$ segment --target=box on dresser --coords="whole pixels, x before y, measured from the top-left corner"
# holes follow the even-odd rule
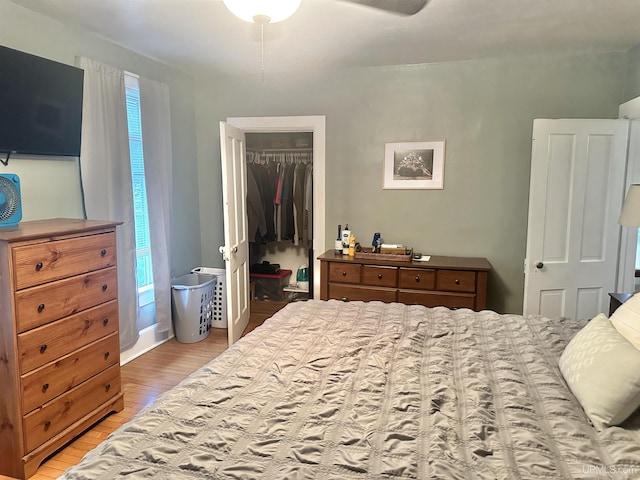
[[[431,256],[429,261],[409,262],[383,259],[350,257],[345,255],[336,255],[332,249],[318,257],[321,263],[321,299],[360,300],[366,301],[379,300],[385,302],[398,302],[408,304],[421,304],[429,307],[444,306],[451,308],[470,308],[477,311],[486,309],[487,277],[492,265],[485,258],[469,257]]]
[[[110,412],[123,410],[119,359],[116,230],[117,222],[74,219],[51,219],[21,223],[17,228],[0,229],[0,384],[3,388],[0,405],[0,474],[18,478],[29,478],[45,458]]]

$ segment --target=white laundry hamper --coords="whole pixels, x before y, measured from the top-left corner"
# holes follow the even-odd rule
[[[217,328],[228,328],[227,313],[226,274],[226,270],[223,268],[205,267],[200,266],[191,270],[192,273],[200,273],[214,275],[217,277],[217,281],[214,292],[213,304],[212,327]]]

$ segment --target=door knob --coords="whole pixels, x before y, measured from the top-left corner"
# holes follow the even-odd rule
[[[536,268],[538,269],[542,269],[544,267],[544,263],[543,262],[540,262],[536,263]]]
[[[219,247],[219,251],[222,255],[224,261],[230,261],[231,257],[229,256],[238,252],[238,247],[234,246],[231,250],[225,245]]]

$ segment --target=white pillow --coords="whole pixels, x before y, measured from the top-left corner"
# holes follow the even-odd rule
[[[611,316],[610,321],[617,331],[637,348],[640,349],[640,293],[634,295],[621,305],[616,310]]]
[[[560,369],[567,383],[595,427],[600,430],[613,425],[618,425],[631,415],[640,405],[640,352],[615,329],[604,314],[599,314],[586,325],[569,343],[562,354],[559,363]]]

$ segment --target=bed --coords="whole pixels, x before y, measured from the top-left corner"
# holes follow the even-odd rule
[[[595,429],[558,368],[559,359],[568,342],[584,326],[565,319],[526,318],[522,316],[374,302],[309,301],[292,303],[218,357],[183,381],[124,425],[62,476],[66,479],[102,478],[205,479],[459,479],[640,478],[640,415],[633,414],[620,426]]]

